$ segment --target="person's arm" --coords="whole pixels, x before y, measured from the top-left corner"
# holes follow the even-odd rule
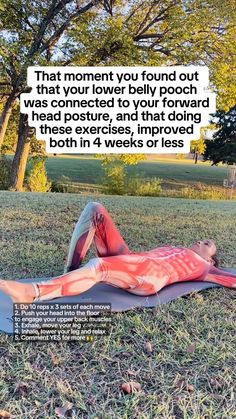
[[[231,273],[223,270],[224,269],[217,268],[213,266],[212,266],[209,271],[206,275],[204,279],[204,281],[207,281],[217,283],[226,287],[232,288],[236,288],[236,274]]]

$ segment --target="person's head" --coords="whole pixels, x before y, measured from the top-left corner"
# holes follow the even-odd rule
[[[212,263],[216,268],[219,264],[217,254],[217,249],[215,244],[214,241],[213,241],[209,239],[205,239],[207,240],[200,241],[200,240],[193,244],[190,248],[192,250],[199,255],[204,259]]]

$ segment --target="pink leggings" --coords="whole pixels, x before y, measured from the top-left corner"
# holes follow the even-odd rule
[[[95,202],[89,202],[84,209],[76,225],[72,236],[65,268],[65,273],[77,269],[78,269],[86,254],[92,242],[94,243],[98,257],[105,257],[132,253],[122,237],[106,208],[102,204]]]
[[[108,212],[102,204],[95,202],[89,202],[83,210],[75,227],[71,240],[68,253],[67,260],[64,271],[64,275],[45,281],[34,284],[36,292],[36,296],[35,301],[47,300],[67,295],[76,295],[85,291],[91,287],[96,283],[107,279],[106,271],[98,269],[100,262],[100,257],[105,257],[128,254],[132,254]],[[79,269],[82,261],[83,261],[92,242],[94,243],[98,258],[92,258],[89,262]],[[109,281],[111,285],[123,287],[127,290],[128,286],[125,282],[113,280],[113,282]]]
[[[76,225],[72,236],[68,254],[67,261],[63,275],[42,282],[34,283],[36,294],[35,301],[47,300],[64,296],[77,295],[87,290],[99,282],[104,282],[137,295],[150,295],[154,294],[167,285],[176,282],[187,280],[191,278],[192,280],[201,278],[201,271],[206,273],[200,280],[215,282],[232,288],[236,288],[236,275],[230,274],[222,270],[213,267],[209,268],[208,262],[200,258],[199,264],[199,268],[191,277],[191,262],[189,252],[194,253],[187,249],[189,261],[186,268],[189,270],[188,275],[182,276],[183,275],[176,276],[176,272],[181,269],[184,263],[184,259],[179,261],[175,271],[169,276],[161,265],[157,265],[147,257],[140,253],[133,253],[125,242],[106,209],[100,203],[94,202],[90,202],[85,207]],[[98,257],[92,259],[82,267],[80,267],[92,242],[94,242]],[[192,254],[192,258],[196,259],[196,255]],[[207,265],[207,271],[204,270]]]

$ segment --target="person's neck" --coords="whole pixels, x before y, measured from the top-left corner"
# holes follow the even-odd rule
[[[210,267],[212,264],[212,262],[208,260],[207,260],[200,255],[196,252],[190,248],[187,249],[189,250],[200,260],[206,262]]]

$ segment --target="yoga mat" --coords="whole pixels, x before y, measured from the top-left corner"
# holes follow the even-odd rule
[[[190,294],[190,293],[210,288],[221,287],[221,286],[210,282],[194,281],[187,282],[183,282],[170,285],[164,288],[157,294],[150,296],[138,296],[121,289],[105,284],[100,283],[95,285],[87,291],[79,295],[54,299],[45,301],[45,303],[55,302],[62,303],[83,303],[87,302],[92,303],[111,303],[112,307],[112,312],[120,312],[125,311],[139,307],[151,308],[159,305],[164,304],[183,296]],[[13,304],[11,298],[2,292],[0,290],[0,331],[9,334],[13,334]],[[23,279],[22,282],[38,282],[51,278],[35,278],[33,279]],[[225,271],[236,273],[236,269],[226,268]]]

